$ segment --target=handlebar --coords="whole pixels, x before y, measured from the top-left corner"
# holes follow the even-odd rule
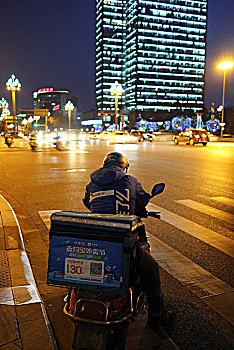
[[[148,216],[153,217],[159,219],[161,218],[160,213],[161,212],[147,211],[147,217],[150,217]]]

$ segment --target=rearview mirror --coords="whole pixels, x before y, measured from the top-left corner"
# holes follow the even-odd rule
[[[163,192],[165,187],[165,183],[160,183],[155,185],[154,185],[151,192],[151,198]]]

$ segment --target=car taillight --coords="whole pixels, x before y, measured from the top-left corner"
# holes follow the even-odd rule
[[[94,319],[99,320],[105,320],[106,313],[106,309],[104,305],[102,303],[90,301],[88,300],[81,300],[77,303],[76,314],[76,315],[81,317]]]
[[[113,300],[111,301],[109,309],[109,316],[110,318],[115,317],[122,313],[125,308],[127,308],[127,305],[129,301],[129,293],[127,292],[119,296]]]

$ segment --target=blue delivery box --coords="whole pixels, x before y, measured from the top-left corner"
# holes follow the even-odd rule
[[[51,217],[51,226],[49,236],[50,240],[47,276],[47,284],[71,286],[90,290],[112,292],[121,294],[128,290],[129,284],[130,253],[136,242],[137,238],[139,224],[139,218],[135,216],[112,215],[102,214],[93,214],[81,212],[56,212]]]

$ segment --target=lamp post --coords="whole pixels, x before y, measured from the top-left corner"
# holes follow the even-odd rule
[[[223,124],[224,119],[224,107],[225,89],[225,84],[226,74],[226,70],[232,68],[233,66],[233,62],[231,61],[223,61],[225,62],[221,62],[218,66],[218,68],[223,70],[224,71],[223,86],[222,106],[223,108],[222,108],[221,125],[221,133],[220,137],[222,138],[223,136],[224,122]]]
[[[14,73],[8,80],[6,83],[6,88],[12,92],[12,100],[13,116],[14,132],[14,136],[16,136],[16,114],[15,99],[15,95],[16,91],[19,91],[21,87],[21,85],[19,81],[15,76]],[[18,131],[18,122],[17,124],[17,133]]]
[[[119,84],[116,80],[115,82],[111,87],[110,92],[112,96],[115,96],[115,120],[116,128],[117,130],[118,120],[118,98],[122,95],[124,91],[121,84]]]
[[[4,135],[6,132],[6,122],[7,124],[6,120],[8,115],[10,115],[10,112],[8,108],[9,106],[8,102],[3,98],[0,101],[0,107],[2,110],[0,121],[3,121],[4,131]]]
[[[0,100],[0,109],[1,107],[3,111],[6,107],[7,109],[9,105],[7,101],[3,98]]]
[[[71,123],[71,112],[74,108],[74,106],[71,101],[68,101],[66,105],[65,106],[65,110],[68,111],[69,126],[69,130],[70,129]]]

